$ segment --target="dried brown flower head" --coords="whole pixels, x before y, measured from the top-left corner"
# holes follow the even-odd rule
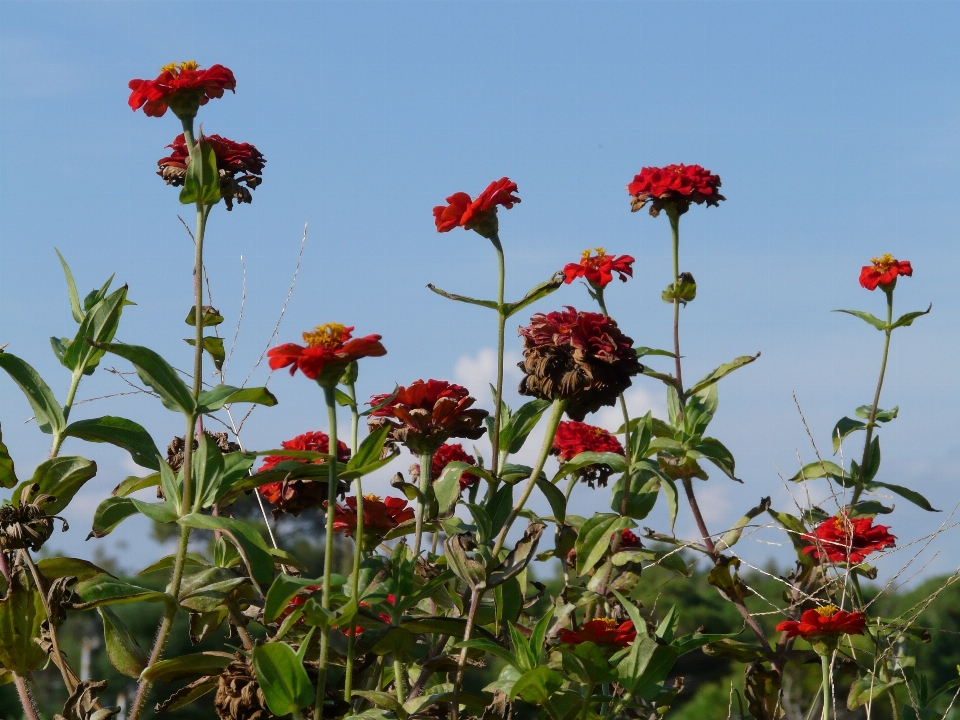
[[[53,533],[55,518],[62,520],[64,532],[68,529],[67,522],[58,516],[48,516],[43,507],[56,499],[52,495],[37,494],[40,485],[33,483],[25,488],[17,504],[7,504],[0,507],[0,550],[7,552],[20,549],[38,551]]]

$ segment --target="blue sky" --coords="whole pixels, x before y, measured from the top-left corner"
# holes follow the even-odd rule
[[[697,162],[721,175],[727,201],[718,208],[694,208],[683,220],[681,265],[698,279],[699,297],[683,313],[685,376],[695,378],[738,355],[763,351],[759,361],[722,382],[714,433],[735,452],[744,488],[718,476],[699,489],[713,530],[721,530],[765,494],[790,507],[777,468],[789,475],[813,453],[792,398],[794,392],[824,453],[834,421],[872,399],[882,335],[858,320],[828,311],[854,307],[882,314],[883,296],[859,288],[859,267],[884,251],[912,261],[916,272],[897,289],[898,311],[934,306],[932,314],[895,335],[882,406],[900,405],[902,415],[884,431],[882,480],[915,487],[948,512],[933,517],[900,500],[890,521],[903,544],[934,529],[960,499],[957,267],[960,148],[960,7],[957,3],[519,2],[40,3],[3,1],[0,5],[0,344],[34,364],[62,399],[69,378],[49,350],[48,336],[74,333],[54,246],[70,261],[83,293],[115,273],[138,306],[128,308],[118,338],[156,348],[181,367],[190,363],[182,320],[191,303],[192,246],[176,215],[189,216],[153,171],[179,127],[174,117],[148,118],[126,107],[126,83],[176,59],[225,64],[236,73],[238,91],[201,109],[204,131],[256,144],[269,160],[253,204],[213,213],[206,246],[214,299],[231,338],[247,270],[243,323],[227,381],[239,383],[263,351],[285,300],[306,223],[310,224],[299,276],[279,332],[281,341],[296,340],[302,330],[333,320],[383,335],[389,356],[364,363],[359,390],[364,396],[427,376],[465,382],[488,408],[486,387],[496,335],[492,313],[446,302],[425,290],[427,282],[461,293],[489,297],[496,287],[494,254],[473,232],[435,233],[430,209],[454,191],[476,192],[504,174],[518,182],[523,203],[501,214],[501,234],[508,258],[508,295],[516,297],[594,245],[637,257],[635,280],[608,290],[609,310],[639,345],[668,346],[670,313],[658,296],[670,278],[667,218],[630,213],[625,186],[642,166]],[[243,431],[246,446],[265,448],[305,430],[324,428],[320,393],[302,379],[278,375],[269,382],[281,406],[255,412]],[[101,472],[68,511],[72,529],[54,547],[91,557],[95,541],[82,544],[96,501],[133,469],[120,451],[68,441],[64,451],[97,459]],[[32,414],[13,383],[0,378],[0,421],[22,477],[45,456],[49,438],[24,421]],[[126,396],[78,406],[73,417],[132,416],[151,430],[162,448],[180,428],[180,418],[144,398]],[[142,541],[145,524],[131,521],[102,544],[132,566],[160,551]],[[934,553],[957,542],[955,531],[936,541],[907,573],[953,571],[955,559]],[[80,399],[125,391],[119,378],[100,370],[81,387]],[[567,304],[591,310],[584,288],[572,285],[535,307],[545,311]],[[643,378],[630,397],[637,408],[663,408],[661,386]],[[784,553],[773,546],[747,540],[740,548],[753,563]],[[602,510],[606,500],[582,489],[583,510]],[[913,555],[909,548],[887,559],[888,577]],[[510,332],[509,352],[517,357],[520,343]],[[680,533],[693,528],[681,510]],[[268,377],[261,363],[252,380]]]

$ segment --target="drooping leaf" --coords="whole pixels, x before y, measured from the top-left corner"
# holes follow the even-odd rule
[[[867,489],[872,491],[878,488],[885,488],[903,497],[916,505],[929,512],[940,512],[940,510],[933,508],[929,502],[924,496],[917,492],[905,487],[888,483],[874,481],[867,484]]]
[[[263,587],[267,586],[271,583],[273,574],[273,561],[266,544],[254,525],[242,520],[194,513],[180,518],[178,522],[189,527],[201,529],[223,531],[237,545],[254,579]]]
[[[104,537],[115,529],[122,521],[140,512],[155,522],[166,523],[175,521],[178,515],[176,508],[170,501],[151,503],[128,497],[109,497],[100,503],[95,512],[91,531],[88,537]]]
[[[13,570],[6,596],[0,602],[0,665],[21,675],[42,668],[48,662],[48,656],[34,640],[41,638],[41,623],[47,619],[42,596],[36,590],[26,570],[21,568]]]
[[[441,296],[454,301],[486,307],[493,310],[498,310],[498,305],[496,301],[488,300],[482,300],[447,292],[428,283],[427,288],[433,292]]]
[[[562,491],[549,481],[543,480],[537,480],[537,486],[545,496],[558,523],[562,524],[565,518],[567,501]]]
[[[10,488],[15,486],[19,482],[15,472],[14,462],[7,448],[2,439],[2,429],[0,429],[0,487],[5,488]]]
[[[843,417],[837,423],[832,433],[832,439],[834,455],[838,452],[842,442],[847,436],[854,432],[866,429],[866,423],[861,422],[847,417]]]
[[[511,303],[505,303],[505,317],[508,318],[522,310],[537,301],[547,296],[563,285],[563,278],[559,273],[549,280],[541,283],[530,290],[521,300]]]
[[[0,368],[4,369],[19,387],[26,397],[35,415],[38,425],[42,432],[49,434],[62,432],[65,425],[65,421],[62,410],[53,393],[37,372],[27,363],[15,355],[0,350]]]
[[[39,493],[55,496],[56,500],[49,503],[43,508],[48,515],[57,514],[65,508],[84,484],[96,475],[97,469],[96,463],[77,456],[62,456],[52,458],[41,463],[36,469],[33,476],[30,480],[20,484],[14,492],[12,499],[14,503],[18,502],[27,485],[35,483],[39,485]]]
[[[125,624],[109,607],[102,606],[97,608],[103,622],[105,643],[106,650],[111,664],[122,674],[132,678],[138,678],[150,659]]]
[[[531,522],[520,539],[501,564],[490,573],[487,583],[488,587],[495,587],[516,576],[525,569],[534,556],[540,538],[546,527],[543,523]]]
[[[731,547],[738,542],[745,528],[754,518],[770,509],[771,503],[770,497],[761,498],[760,504],[752,508],[725,533],[716,544],[716,552],[722,552]]]
[[[94,343],[99,348],[129,360],[135,367],[139,378],[160,396],[162,403],[169,409],[189,415],[194,414],[195,406],[191,392],[177,373],[159,354],[143,346],[114,343]]]
[[[740,356],[729,363],[723,364],[718,367],[699,381],[687,392],[687,397],[696,394],[738,369],[753,362],[761,356],[759,352],[753,356]]]
[[[74,610],[85,610],[108,605],[138,602],[162,602],[171,607],[176,607],[176,599],[166,593],[137,586],[126,582],[109,574],[103,573],[78,583],[73,590],[79,596],[80,602],[74,604]]]
[[[67,437],[75,437],[90,442],[111,444],[126,450],[130,453],[132,459],[140,466],[153,470],[160,470],[159,452],[151,436],[142,426],[131,420],[113,416],[105,416],[98,418],[73,422],[65,428],[63,435]]]
[[[438,478],[434,481],[432,489],[437,503],[439,516],[446,516],[452,512],[460,495],[460,479],[464,472],[473,467],[467,463],[459,461],[453,461],[446,465]]]
[[[80,580],[86,580],[98,574],[108,572],[88,561],[76,558],[62,557],[49,557],[36,561],[37,567],[47,580],[54,580],[63,577],[76,577]]]
[[[792,482],[802,482],[808,480],[828,477],[836,481],[842,485],[849,483],[850,478],[850,474],[836,464],[829,461],[817,461],[806,465],[795,475],[789,479]]]
[[[110,494],[116,496],[126,496],[143,489],[150,487],[154,487],[160,484],[160,473],[156,472],[145,476],[129,476],[119,483]]]
[[[219,371],[221,370],[226,357],[223,338],[212,336],[204,336],[202,344],[203,350],[209,354],[214,363],[215,368]],[[195,338],[186,338],[183,340],[190,345],[195,347],[196,343]]]
[[[868,312],[842,309],[832,311],[852,315],[860,318],[878,330],[883,331],[887,329],[886,322]]]
[[[141,679],[153,682],[161,682],[168,683],[183,678],[205,676],[211,675],[216,676],[235,659],[233,654],[219,651],[207,651],[199,653],[191,654],[158,661],[141,673]]]
[[[892,330],[898,328],[912,325],[913,321],[918,318],[931,312],[932,308],[932,302],[925,311],[917,311],[909,312],[903,315],[891,324],[890,329]]]

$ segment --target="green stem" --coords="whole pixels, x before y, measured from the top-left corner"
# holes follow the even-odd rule
[[[829,711],[831,696],[831,691],[830,660],[826,653],[821,656],[823,707],[822,720],[829,720]]]
[[[679,215],[674,207],[668,204],[666,210],[670,221],[672,236],[673,284],[674,290],[678,287],[680,278],[679,265]],[[679,336],[680,298],[674,298],[673,319],[673,331],[676,377],[679,388],[683,388]],[[682,420],[683,414],[683,399],[681,390],[679,394],[680,416]]]
[[[402,705],[406,700],[403,678],[405,671],[403,664],[400,660],[394,657],[393,663],[395,691],[398,702]]]
[[[82,376],[82,372],[73,371],[71,382],[63,409],[63,413],[64,421],[67,422]],[[56,457],[65,439],[63,435],[59,433],[55,433],[49,458]]]
[[[334,525],[337,490],[337,463],[332,459],[328,464],[328,494],[322,594],[321,600],[322,608],[327,612],[330,608],[331,584],[334,544]],[[321,640],[314,714],[315,720],[323,720],[323,707],[328,661],[330,628],[324,625],[321,629]],[[335,386],[324,386],[323,390],[328,413],[329,431],[329,447],[335,459],[338,444],[335,391]],[[358,523],[361,512],[358,498]],[[363,541],[358,535],[358,542]]]
[[[420,469],[419,488],[420,492],[417,503],[417,511],[415,535],[413,550],[413,556],[415,560],[419,555],[421,547],[424,521],[424,516],[428,508],[425,502],[429,494],[431,481],[433,453],[421,453],[420,458]]]
[[[865,471],[870,446],[872,439],[887,362],[892,331],[890,328],[893,316],[893,287],[889,291],[885,291],[887,302],[887,327],[885,334],[884,346],[879,376],[873,403],[867,424],[865,441],[861,464],[861,473]],[[862,478],[858,478],[851,504],[856,504],[863,490]]]
[[[510,513],[505,524],[498,537],[492,553],[491,558],[494,563],[498,562],[498,557],[506,541],[507,535],[512,525],[525,505],[531,494],[550,454],[557,429],[569,401],[557,398],[553,403],[551,413],[546,428],[546,432],[539,456],[528,481],[522,493]]]
[[[351,597],[355,602],[359,602],[359,574],[362,555],[363,519],[363,494],[361,480],[358,476],[356,480],[355,493],[357,500],[357,527],[355,535],[355,542],[351,589]],[[356,647],[356,628],[352,626],[349,632],[345,672],[344,699],[349,703],[352,699]],[[351,453],[356,454],[358,446],[358,435],[359,415],[356,403],[355,383],[347,383],[345,387],[352,402],[350,406],[351,414]]]
[[[504,304],[505,282],[505,261],[503,249],[497,234],[491,240],[497,254],[498,264],[498,294],[497,298],[498,322],[497,378],[493,429],[491,467],[491,473],[495,478],[498,471],[500,450],[499,445],[504,369],[505,337],[505,325],[507,319]]]
[[[896,697],[895,688],[891,688],[887,693],[891,704],[892,720],[901,720],[901,716],[897,702]]]

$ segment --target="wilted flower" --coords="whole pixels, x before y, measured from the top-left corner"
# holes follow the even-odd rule
[[[236,142],[218,135],[203,136],[211,147],[215,155],[220,178],[221,194],[228,210],[232,210],[234,200],[239,203],[252,203],[251,190],[256,188],[262,181],[261,177],[266,160],[253,144]],[[183,185],[190,158],[184,135],[181,134],[167,147],[173,149],[170,155],[158,161],[159,168],[157,172],[167,183],[175,187]]]
[[[405,444],[414,454],[435,453],[448,438],[455,437],[478,439],[486,431],[482,421],[489,414],[486,410],[471,408],[475,400],[464,387],[444,381],[432,380],[418,380],[406,387],[399,387],[395,394],[382,394],[373,396],[368,404],[375,406],[386,403],[383,407],[371,413],[368,425],[371,432],[385,424],[391,427],[389,441]]]
[[[553,443],[551,452],[558,457],[561,462],[568,462],[581,453],[585,452],[625,454],[620,441],[613,435],[604,429],[580,422],[564,421],[559,424]],[[578,471],[581,480],[588,483],[590,487],[594,487],[596,483],[603,487],[613,470],[607,464],[593,464],[585,466]]]
[[[818,525],[813,534],[804,534],[802,539],[811,544],[803,549],[803,553],[812,555],[819,560],[827,559],[831,563],[847,562],[856,564],[862,562],[869,554],[895,545],[896,537],[888,533],[889,526],[873,525],[873,517],[848,518],[844,512],[838,516],[827,520]]]
[[[371,494],[364,495],[363,512],[363,528],[365,535],[381,537],[401,523],[414,518],[415,514],[413,508],[408,508],[406,499],[388,497],[382,498]],[[357,527],[357,497],[346,497],[345,505],[336,505],[334,511],[334,531],[353,538]]]
[[[568,629],[560,629],[558,633],[560,643],[577,644],[585,642],[591,642],[598,645],[610,645],[624,648],[634,641],[637,634],[632,621],[627,621],[620,623],[611,618],[601,618],[586,622],[578,632]]]
[[[134,112],[143,107],[145,114],[154,117],[163,116],[169,106],[180,119],[195,117],[199,107],[206,104],[210,98],[221,98],[226,90],[235,91],[236,81],[232,71],[218,64],[202,71],[194,60],[165,65],[156,79],[152,80],[135,79],[130,81],[128,86],[131,91],[128,103]]]
[[[58,516],[49,516],[43,508],[56,498],[47,494],[38,494],[40,484],[32,483],[24,488],[18,503],[0,505],[0,551],[5,552],[22,549],[38,551],[51,535],[54,528],[54,518],[62,520],[64,532],[68,529],[68,523]]]
[[[386,350],[380,342],[381,335],[371,335],[352,339],[353,326],[346,327],[338,323],[329,323],[315,327],[315,331],[302,333],[306,346],[291,343],[287,343],[271,349],[267,353],[271,369],[275,370],[289,366],[291,376],[299,368],[308,379],[318,380],[321,385],[335,386],[348,364],[362,357],[379,357],[386,354]]]
[[[184,455],[185,445],[183,437],[176,435],[167,448],[167,463],[175,473],[181,469],[184,461]],[[215,443],[222,453],[226,453],[237,452],[241,450],[239,443],[229,441],[227,432],[222,432],[212,433],[205,430],[204,434]],[[196,450],[198,446],[197,440],[193,439],[193,449]]]
[[[844,634],[859,635],[863,634],[865,623],[865,615],[861,612],[846,612],[832,605],[828,605],[818,608],[806,610],[801,616],[800,621],[792,620],[784,621],[777,625],[776,630],[786,632],[789,638],[799,636],[805,639]]]
[[[438,232],[447,232],[458,226],[468,230],[472,230],[489,239],[497,235],[498,229],[497,205],[510,209],[522,200],[514,195],[518,189],[517,184],[505,177],[491,183],[474,201],[467,193],[457,192],[446,199],[448,205],[434,207],[433,212]]]
[[[650,214],[655,217],[668,205],[675,207],[678,214],[684,214],[689,208],[691,203],[704,204],[718,206],[719,201],[726,199],[717,191],[721,184],[720,177],[698,165],[673,164],[662,168],[645,167],[626,188],[631,196],[631,211],[636,212],[650,202]]]
[[[476,459],[465,451],[460,443],[453,444],[445,443],[433,453],[431,467],[431,476],[434,483],[450,462],[458,461],[476,466]],[[460,476],[459,483],[462,491],[475,484],[479,479],[475,474],[466,471]],[[417,464],[411,467],[411,474],[415,479],[419,477],[421,467]]]
[[[875,290],[879,286],[881,290],[888,291],[895,287],[898,276],[912,276],[913,271],[910,261],[898,261],[890,254],[885,254],[871,259],[871,265],[862,267],[859,281],[862,287],[871,291]]]
[[[633,257],[628,255],[617,256],[607,255],[604,248],[584,249],[580,262],[567,264],[563,269],[565,283],[570,284],[577,278],[585,278],[590,284],[596,288],[602,289],[612,281],[614,272],[618,273],[620,281],[626,282],[628,276],[633,277],[632,265],[635,261]]]
[[[275,716],[269,710],[262,690],[250,661],[238,653],[235,660],[228,665],[219,676],[214,701],[214,707],[219,720],[267,720]]]
[[[259,491],[263,497],[276,506],[273,514],[278,517],[282,512],[297,515],[304,509],[321,506],[327,498],[328,489],[325,483],[314,481],[308,478],[289,478],[284,480],[267,483],[259,487]],[[291,450],[325,453],[329,453],[329,436],[321,431],[303,433],[292,439],[281,443],[281,447]],[[310,460],[302,458],[283,456],[267,456],[259,470],[261,473],[275,468],[280,462],[291,461],[307,464],[325,464],[325,459]],[[345,463],[349,460],[351,452],[344,442],[338,440],[337,447],[338,462]]]
[[[569,306],[563,311],[534,315],[529,326],[519,330],[524,346],[524,361],[518,365],[526,373],[518,389],[521,394],[549,400],[564,399],[569,401],[566,412],[571,418],[578,420],[606,405],[613,405],[620,394],[632,384],[631,377],[644,369],[638,361],[633,346],[633,340],[622,333],[614,320],[599,313],[580,312]]]

